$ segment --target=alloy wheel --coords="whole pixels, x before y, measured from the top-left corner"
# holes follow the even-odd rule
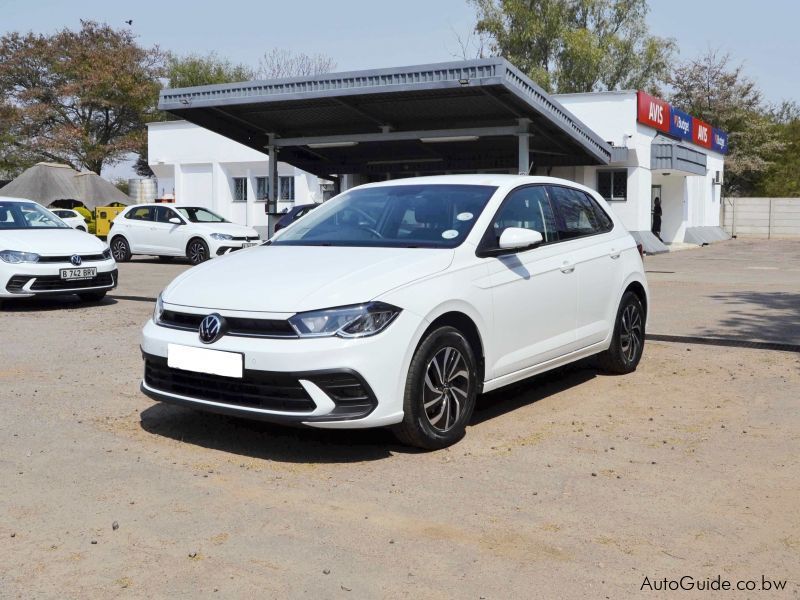
[[[189,259],[193,264],[197,264],[206,260],[206,253],[204,245],[200,242],[193,242],[189,248]]]
[[[423,406],[425,414],[432,428],[441,433],[445,433],[454,427],[458,422],[469,393],[470,377],[467,363],[460,351],[455,348],[449,346],[440,349],[433,357],[426,367],[423,391]]]
[[[116,261],[123,262],[127,257],[127,245],[123,240],[119,239],[113,242],[112,247],[112,253],[113,257]]]
[[[623,311],[621,320],[620,335],[620,347],[623,358],[629,364],[635,360],[638,353],[643,344],[643,333],[641,312],[635,304],[629,304]]]

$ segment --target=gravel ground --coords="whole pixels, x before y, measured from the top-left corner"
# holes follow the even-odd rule
[[[99,307],[52,300],[19,302],[0,311],[0,482],[0,598],[174,597],[445,598],[622,598],[640,595],[643,581],[691,577],[736,580],[789,580],[784,592],[742,592],[732,597],[797,597],[800,592],[800,413],[800,353],[649,341],[639,371],[624,377],[603,376],[585,362],[482,397],[466,439],[448,450],[423,454],[401,447],[384,431],[338,432],[284,428],[155,404],[137,391],[141,368],[137,339],[159,289],[186,266],[139,260],[121,266],[122,286]],[[678,335],[746,336],[730,318],[760,320],[776,333],[753,338],[797,344],[799,302],[766,307],[776,293],[798,298],[798,261],[800,244],[732,243],[647,259],[654,303],[650,331]],[[734,298],[738,290],[763,294],[759,302],[727,304],[710,297],[723,291]],[[777,273],[747,267],[782,265]],[[765,264],[745,260],[749,252]],[[728,251],[736,260],[718,261]]]

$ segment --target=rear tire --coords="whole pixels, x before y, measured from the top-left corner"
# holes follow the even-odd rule
[[[113,238],[110,245],[112,253],[112,255],[116,262],[128,262],[131,257],[130,247],[126,239],[122,236],[118,236]]]
[[[105,291],[87,292],[78,294],[81,301],[88,302],[97,302],[101,301],[106,297],[107,291],[103,290]]]
[[[402,422],[393,428],[396,437],[404,444],[428,450],[436,450],[452,445],[462,438],[474,410],[478,387],[476,361],[471,347],[461,332],[453,327],[447,326],[434,330],[420,343],[411,362],[406,382],[404,397],[404,417]]]
[[[209,250],[205,241],[199,238],[194,238],[187,243],[186,256],[192,265],[197,265],[209,259]]]
[[[602,370],[616,374],[625,374],[635,371],[642,357],[645,340],[645,312],[640,299],[635,293],[628,291],[623,296],[617,314],[611,345],[608,350],[598,355],[598,365]]]

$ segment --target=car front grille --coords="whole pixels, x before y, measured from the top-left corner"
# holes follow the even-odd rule
[[[307,420],[344,420],[364,417],[377,407],[377,402],[370,388],[358,374],[348,370],[302,373],[269,372],[245,369],[243,379],[192,372],[169,367],[166,358],[145,354],[145,382],[151,389],[194,399],[222,403],[234,406],[274,411],[304,413],[311,412],[317,407],[300,382],[301,379],[314,383],[337,405],[331,413]]]
[[[38,263],[71,263],[71,255],[67,256],[39,256]],[[93,254],[89,255],[80,255],[82,262],[95,262],[107,260],[108,259],[101,254]]]
[[[271,319],[257,319],[232,317],[224,316],[227,326],[226,335],[244,337],[296,338],[297,334],[287,320]],[[160,325],[172,328],[194,331],[198,331],[200,323],[207,314],[195,314],[164,310],[159,321]]]
[[[15,275],[11,277],[7,283],[6,290],[12,293],[27,293],[23,288],[33,279],[36,279],[29,289],[33,292],[57,292],[63,290],[75,290],[100,287],[113,287],[117,279],[117,270],[113,270],[115,271],[98,273],[96,277],[88,279],[76,280],[63,280],[57,275],[38,276],[36,275]]]
[[[231,239],[235,241],[257,241],[260,239],[259,236],[233,236]]]

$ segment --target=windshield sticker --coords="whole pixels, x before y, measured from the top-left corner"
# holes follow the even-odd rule
[[[445,239],[452,239],[458,236],[458,231],[456,230],[447,230],[443,232],[442,232],[441,236]]]
[[[474,215],[472,213],[468,212],[462,212],[456,216],[457,220],[462,221],[468,221],[472,219]]]

